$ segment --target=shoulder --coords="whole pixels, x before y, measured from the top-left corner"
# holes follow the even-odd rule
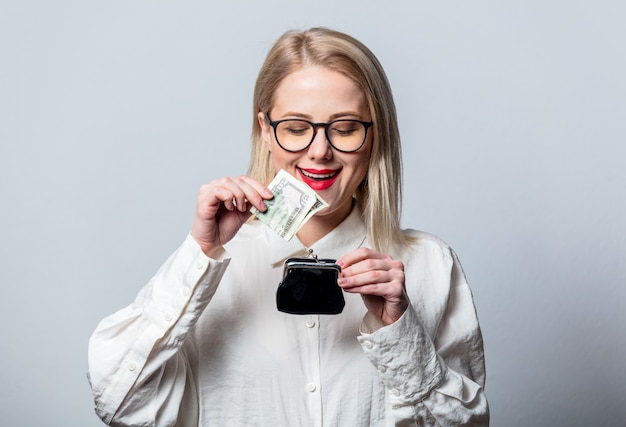
[[[445,260],[453,261],[454,253],[450,246],[441,238],[433,234],[423,231],[412,229],[404,229],[402,232],[405,238],[408,243],[405,249],[405,253],[414,255],[419,254],[429,254],[442,257]]]
[[[456,286],[467,284],[463,267],[456,252],[442,239],[432,234],[426,232],[408,229],[403,231],[405,235],[411,237],[412,242],[407,246],[401,257],[407,268],[434,277],[444,277],[449,280],[451,286]]]
[[[452,270],[456,264],[460,267],[460,263],[457,254],[448,243],[441,238],[433,234],[423,231],[412,229],[406,229],[401,232],[403,232],[405,243],[397,246],[395,252],[389,254],[404,261],[406,267],[410,266],[431,271],[448,272]]]

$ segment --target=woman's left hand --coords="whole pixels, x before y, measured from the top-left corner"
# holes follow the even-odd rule
[[[366,248],[362,247],[341,257],[336,262],[342,269],[338,284],[344,291],[361,294],[368,310],[382,321],[384,325],[390,325],[399,319],[408,307],[409,301],[405,291],[405,284],[404,265],[402,261],[393,259],[388,255]]]

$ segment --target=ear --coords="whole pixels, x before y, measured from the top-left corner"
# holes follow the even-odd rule
[[[271,152],[272,144],[271,127],[267,121],[264,112],[259,112],[257,116],[258,121],[261,131],[261,135],[266,144],[269,151]]]

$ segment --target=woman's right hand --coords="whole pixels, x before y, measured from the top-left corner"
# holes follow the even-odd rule
[[[264,200],[272,199],[273,195],[267,187],[259,182],[245,175],[236,178],[224,177],[202,186],[199,191],[195,216],[190,234],[200,245],[204,253],[208,256],[233,238],[237,232],[250,216],[250,208],[253,206],[263,212],[267,209]]]

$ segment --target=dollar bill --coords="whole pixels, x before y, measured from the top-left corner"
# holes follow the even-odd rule
[[[316,199],[315,203],[309,211],[307,215],[304,219],[302,223],[303,224],[305,223],[313,216],[319,211],[324,208],[329,206],[327,202],[326,202],[322,199],[315,192]]]
[[[268,210],[261,212],[252,207],[251,212],[271,229],[285,239],[289,241],[314,214],[328,205],[314,190],[285,171],[281,169],[268,186],[274,195],[273,199],[264,201]]]

